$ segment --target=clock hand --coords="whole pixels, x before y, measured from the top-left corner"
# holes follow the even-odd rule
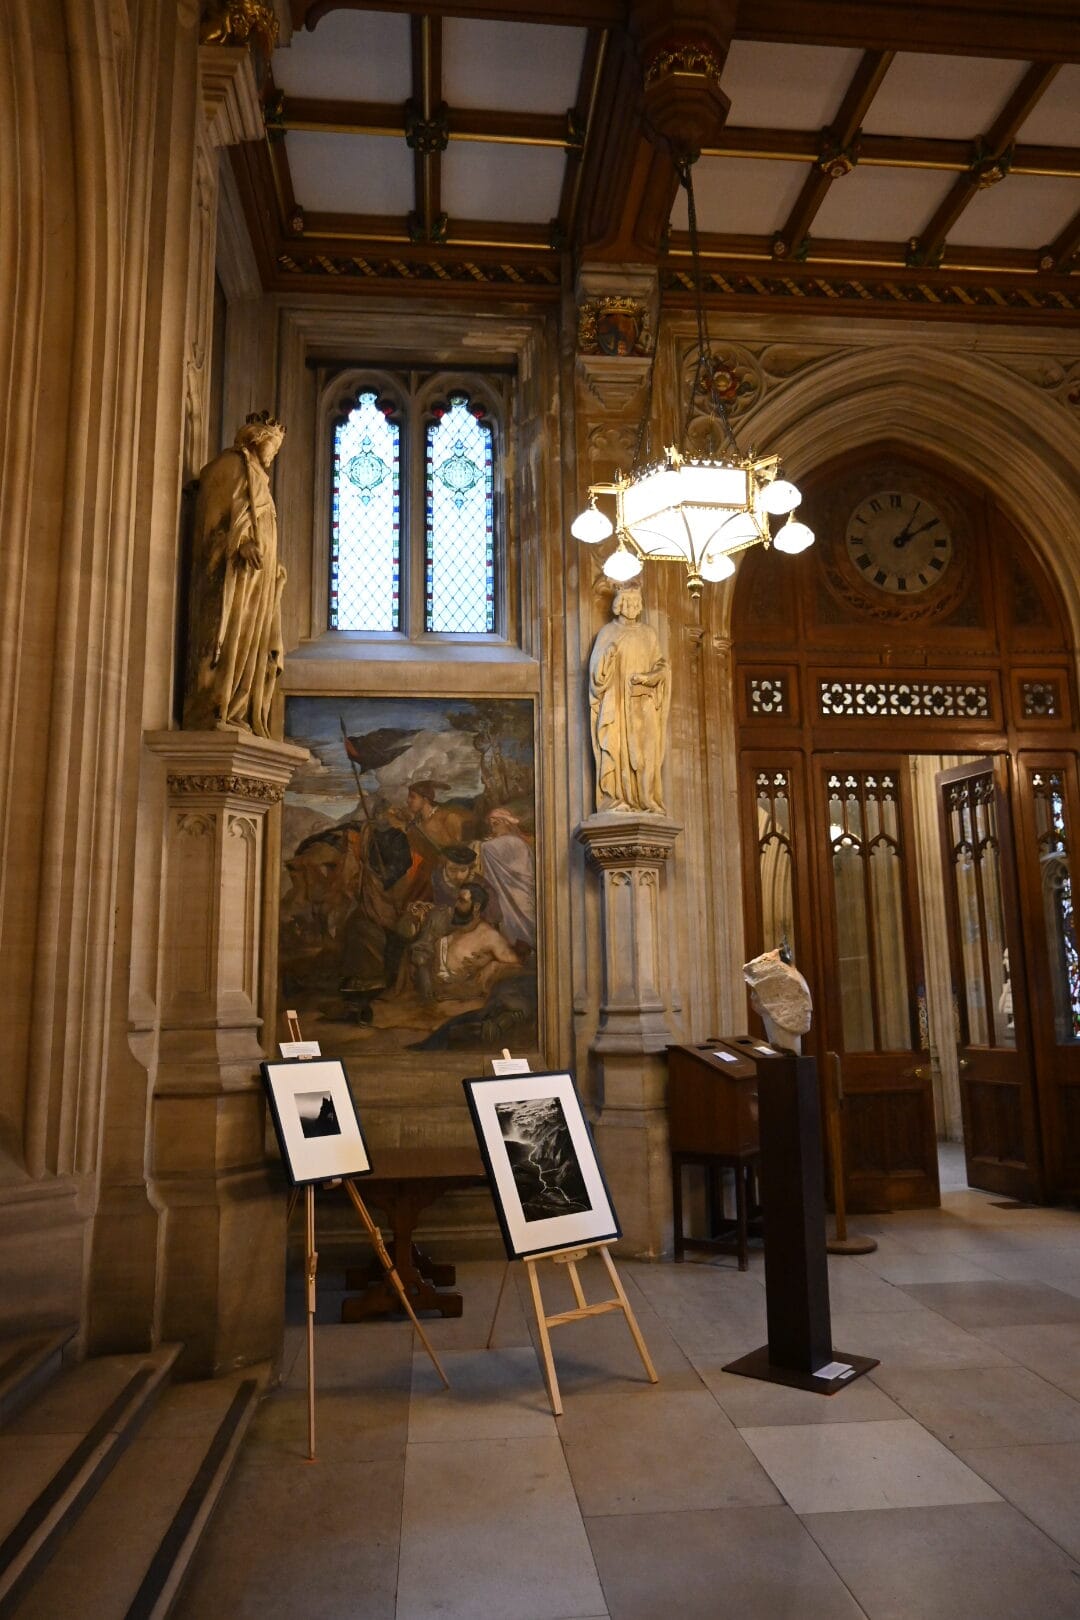
[[[912,540],[926,530],[936,525],[940,520],[936,517],[927,521],[917,528],[912,529],[910,521],[903,532],[894,539],[893,545],[899,548],[903,548]]]

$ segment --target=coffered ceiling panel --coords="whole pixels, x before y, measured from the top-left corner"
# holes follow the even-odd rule
[[[448,216],[476,220],[499,219],[517,223],[541,222],[545,227],[540,236],[547,238],[546,224],[557,215],[565,160],[561,151],[543,147],[529,147],[470,141],[452,143],[442,157],[442,205]]]
[[[759,161],[747,159],[702,157],[694,168],[693,181],[699,229],[703,232],[768,235],[779,229],[798,196],[808,170],[805,164],[777,161]],[[688,228],[686,194],[681,189],[670,217],[673,229],[684,231]]]
[[[971,139],[989,129],[1026,69],[1027,63],[980,58],[901,53],[892,61],[882,85],[862,123],[864,132],[949,139]]]
[[[954,176],[925,170],[893,168],[871,168],[860,165],[851,174],[831,185],[813,222],[812,236],[890,242],[905,241],[920,231],[953,184]]]
[[[723,76],[723,87],[731,102],[728,124],[738,127],[793,129],[820,129],[831,122],[863,54],[856,50],[771,44],[757,41],[736,40],[731,44]]]
[[[403,213],[412,193],[412,155],[403,143],[377,137],[326,133],[292,132],[287,137],[286,148],[295,199],[308,212],[376,214]]]
[[[575,28],[448,18],[443,23],[442,52],[442,95],[450,106],[468,108],[501,107],[521,111],[565,113],[576,100],[587,31]]]
[[[275,52],[272,69],[277,86],[290,96],[380,102],[402,101],[411,94],[410,29],[409,17],[377,11],[342,10],[328,14],[313,33],[294,32],[291,43]]]
[[[1080,147],[1080,65],[1064,65],[1040,101],[1020,127],[1019,138],[1026,143]]]
[[[661,128],[703,154],[693,169],[704,275],[710,296],[737,306],[876,307],[893,318],[912,311],[964,318],[1068,320],[1080,312],[1080,0],[736,0],[731,43],[723,36],[727,7],[691,0],[288,0],[292,36],[273,55],[264,88],[266,138],[232,154],[268,285],[296,287],[297,278],[347,296],[382,283],[445,292],[560,297],[566,277],[593,263],[655,266],[674,301],[689,295],[687,208]],[[681,57],[694,16],[703,41]]]
[[[996,186],[975,194],[952,232],[951,240],[958,246],[1035,249],[1054,240],[1080,210],[1080,180],[1065,180],[1023,176],[1010,176]]]

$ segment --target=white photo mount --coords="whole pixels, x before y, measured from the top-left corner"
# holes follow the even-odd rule
[[[342,1061],[320,1058],[294,1058],[260,1064],[285,1169],[292,1185],[297,1187],[345,1177],[362,1176],[371,1173],[371,1160]]]

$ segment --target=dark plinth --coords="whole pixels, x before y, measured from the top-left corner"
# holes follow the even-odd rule
[[[758,1119],[761,1149],[761,1183],[765,1225],[765,1267],[768,1345],[725,1366],[726,1371],[829,1394],[837,1393],[878,1363],[872,1359],[835,1351],[831,1340],[820,1101],[814,1059],[778,1051],[744,1036],[717,1043],[756,1060],[758,1076]],[[853,1367],[852,1375],[838,1381],[820,1379],[818,1370],[833,1360]]]
[[[456,1279],[454,1265],[433,1263],[414,1243],[413,1235],[421,1213],[450,1190],[486,1184],[487,1178],[478,1150],[471,1148],[402,1148],[372,1150],[373,1173],[356,1183],[364,1203],[386,1215],[392,1230],[391,1257],[415,1312],[436,1312],[443,1317],[460,1317],[463,1309],[462,1295],[451,1288]],[[402,1310],[400,1299],[379,1262],[367,1267],[352,1267],[346,1273],[346,1287],[363,1291],[341,1303],[341,1321],[354,1322]]]

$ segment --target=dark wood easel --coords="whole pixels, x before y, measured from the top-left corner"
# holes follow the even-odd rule
[[[386,1248],[380,1229],[371,1216],[350,1177],[340,1177],[291,1189],[286,1221],[291,1220],[302,1190],[305,1197],[305,1271],[307,1327],[308,1411],[308,1434],[309,1460],[315,1459],[315,1405],[314,1330],[318,1257],[315,1240],[315,1189],[343,1186],[364,1227],[390,1283],[397,1293],[445,1388],[449,1389],[450,1384],[435,1351],[414,1311],[400,1277]],[[291,1040],[298,1043],[302,1040],[297,1012],[288,1009],[285,1016]]]

